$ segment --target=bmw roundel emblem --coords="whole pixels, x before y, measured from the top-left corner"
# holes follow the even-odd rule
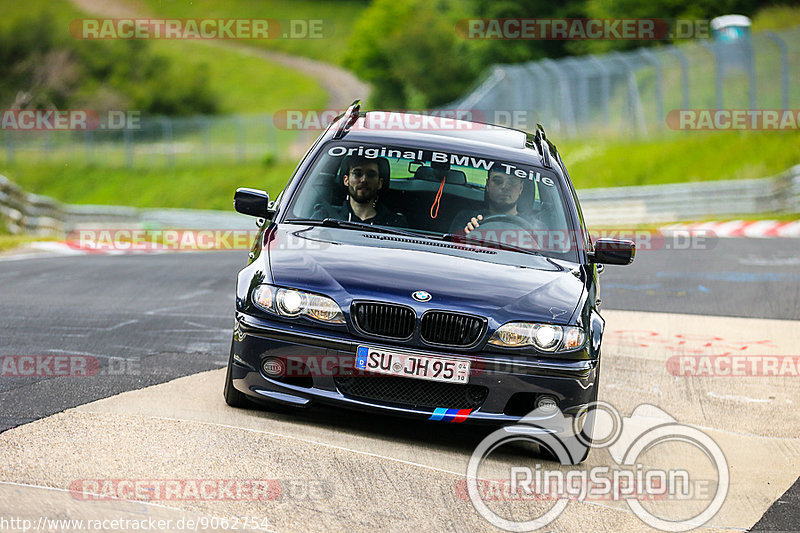
[[[431,298],[430,292],[429,294],[428,292],[421,290],[412,293],[412,298],[420,302],[425,302],[429,301]]]

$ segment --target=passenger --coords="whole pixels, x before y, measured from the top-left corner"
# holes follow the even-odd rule
[[[379,195],[388,176],[381,176],[378,161],[361,156],[350,156],[345,161],[345,172],[343,178],[343,184],[347,188],[348,194],[343,205],[335,206],[328,204],[320,204],[316,206],[312,218],[317,219],[332,218],[343,220],[398,227],[409,227],[406,218],[403,214],[393,212],[385,204],[380,202]]]

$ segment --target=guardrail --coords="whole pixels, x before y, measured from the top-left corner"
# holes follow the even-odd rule
[[[697,220],[729,215],[760,215],[766,213],[800,213],[800,164],[777,176],[759,179],[733,180],[580,190],[578,194],[588,227],[660,223]],[[41,235],[63,235],[72,229],[100,224],[104,226],[150,226],[159,228],[230,229],[248,229],[252,227],[252,218],[230,211],[195,210],[189,209],[142,209],[120,206],[64,205],[48,197],[27,193],[0,174],[0,218],[10,233],[27,233]]]
[[[10,233],[59,234],[65,232],[65,222],[66,214],[61,204],[51,198],[24,192],[21,188],[0,174],[0,218]]]
[[[74,229],[89,227],[158,228],[207,229],[225,230],[230,229],[250,229],[255,228],[253,218],[231,211],[180,209],[145,209],[123,206],[91,205],[78,205],[62,204],[49,197],[27,193],[4,176],[0,175],[0,220],[5,226],[7,231],[13,234],[29,234],[62,236]]]
[[[729,215],[759,215],[767,213],[800,213],[800,164],[775,177],[756,179],[732,180],[626,187],[578,190],[578,194],[588,227],[698,220]]]

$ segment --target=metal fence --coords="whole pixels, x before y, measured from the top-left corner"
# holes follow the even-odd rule
[[[8,232],[15,234],[23,233],[40,234],[59,234],[64,232],[66,215],[62,205],[51,198],[28,193],[0,174],[0,221]]]
[[[305,141],[306,131],[291,131],[276,127],[271,114],[251,115],[199,116],[174,118],[170,117],[139,117],[132,126],[116,129],[26,131],[0,128],[0,162],[9,165],[17,163],[49,163],[68,162],[74,164],[137,167],[173,166],[177,164],[239,163],[257,161],[287,153],[292,157],[297,157],[295,144],[300,140]]]
[[[9,233],[61,237],[74,229],[98,227],[106,229],[117,227],[130,229],[139,227],[155,229],[166,228],[227,230],[228,229],[252,229],[256,227],[253,218],[231,211],[198,210],[190,209],[146,209],[124,206],[102,205],[79,205],[63,204],[49,197],[28,193],[0,174],[0,224]]]
[[[581,190],[577,191],[588,228],[629,227],[640,224],[701,220],[716,217],[758,215],[782,212],[800,212],[800,164],[777,176],[768,178]],[[63,205],[50,198],[26,193],[0,174],[0,221],[10,233],[62,234],[80,227],[125,227],[220,229],[251,229],[255,227],[252,218],[230,211],[175,209],[143,209],[119,206]]]
[[[578,194],[584,216],[589,227],[620,226],[709,219],[716,217],[756,215],[761,216],[772,213],[800,213],[800,164],[775,177],[755,179],[730,180],[578,190]]]
[[[591,134],[608,134],[642,136],[666,130],[669,111],[684,109],[800,109],[800,26],[786,31],[757,33],[746,39],[730,42],[703,40],[684,44],[642,48],[633,51],[543,60],[519,64],[493,66],[469,94],[445,107],[452,109],[475,110],[489,117],[510,120],[512,126],[533,129],[538,121],[564,138]]]

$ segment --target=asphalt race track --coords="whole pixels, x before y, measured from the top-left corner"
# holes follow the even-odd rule
[[[307,530],[471,531],[498,530],[478,514],[463,490],[467,461],[485,434],[457,424],[416,423],[321,409],[290,413],[228,408],[222,398],[222,381],[231,336],[234,276],[246,259],[246,251],[101,256],[0,256],[0,356],[45,356],[97,366],[91,376],[0,376],[0,508],[8,515],[30,520],[41,531],[88,530],[84,527],[49,523],[45,519],[172,519],[167,530],[185,531],[190,520],[202,523],[201,530]],[[631,267],[608,267],[602,276],[602,310],[607,322],[600,396],[627,418],[643,403],[656,407],[636,423],[672,420],[698,428],[718,445],[727,460],[730,486],[722,508],[703,528],[714,530],[797,530],[800,525],[797,479],[800,474],[800,413],[800,379],[787,370],[780,375],[692,375],[679,357],[722,356],[767,357],[797,355],[800,338],[800,251],[797,239],[720,239],[709,249],[641,251]],[[130,497],[130,501],[92,497],[93,480],[173,480],[185,487],[197,480],[266,480],[266,498]],[[622,498],[591,498],[572,502],[547,529],[556,531],[649,530]],[[714,477],[703,455],[667,447],[651,449],[641,462],[649,466],[681,463],[705,480]],[[508,478],[509,466],[531,464],[527,449],[510,449],[486,463],[482,479]],[[490,505],[499,514],[521,520],[552,506],[550,502],[497,498]],[[645,504],[679,520],[691,516],[702,495],[685,502],[656,501]],[[577,470],[616,465],[612,449],[598,448]]]

